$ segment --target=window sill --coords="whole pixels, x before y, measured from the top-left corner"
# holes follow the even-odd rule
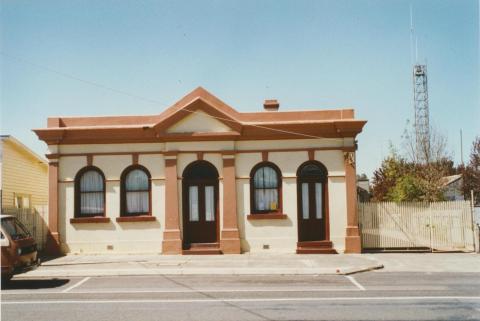
[[[117,217],[116,220],[118,222],[139,222],[152,221],[156,221],[156,217],[155,216],[147,215],[142,215],[140,216],[131,216]]]
[[[281,213],[263,213],[265,214],[260,213],[258,214],[251,214],[247,215],[247,220],[261,220],[280,219],[286,219],[289,217],[285,214]]]
[[[99,217],[86,217],[72,218],[70,219],[70,223],[108,223],[110,222],[110,218],[108,217],[101,217],[97,216]]]

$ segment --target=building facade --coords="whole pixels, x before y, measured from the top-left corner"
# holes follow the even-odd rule
[[[361,252],[356,209],[355,137],[367,122],[354,119],[353,109],[287,112],[280,112],[277,101],[266,101],[262,112],[240,113],[205,90],[199,87],[159,115],[141,116],[49,118],[47,128],[33,130],[49,147],[49,247],[52,252],[75,253],[94,253],[109,252],[183,254],[198,253],[287,252],[310,253]]]
[[[443,188],[443,196],[445,200],[450,201],[458,201],[465,200],[463,193],[463,178],[462,174],[453,175],[442,177],[440,182]]]
[[[14,137],[10,135],[2,135],[0,138],[0,180],[1,206],[2,210],[9,211],[15,209],[30,209],[47,207],[48,199],[48,165],[47,160],[41,157],[27,147]]]

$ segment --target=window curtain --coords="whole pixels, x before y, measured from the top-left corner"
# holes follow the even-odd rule
[[[316,200],[316,218],[318,219],[322,219],[323,217],[322,195],[323,195],[322,191],[323,185],[322,187],[322,183],[315,183],[315,190],[316,196],[315,194]]]
[[[86,172],[81,176],[80,181],[80,214],[90,215],[93,214],[104,214],[104,186],[103,177],[97,171],[91,170]]]
[[[271,167],[266,166],[260,168],[255,172],[254,177],[254,191],[255,189],[254,198],[254,202],[255,210],[260,211],[278,210],[278,179],[277,172]]]
[[[309,188],[308,183],[302,183],[301,188],[302,186],[302,218],[305,219],[309,219]]]
[[[214,187],[212,186],[205,186],[205,209],[206,221],[213,221],[215,220],[215,216],[214,195]]]
[[[189,186],[189,219],[192,223],[193,222],[199,221],[199,217],[198,198],[198,186]]]
[[[127,174],[125,179],[126,199],[126,209],[127,213],[149,213],[149,186],[148,177],[146,173],[142,170],[138,169],[134,169]]]

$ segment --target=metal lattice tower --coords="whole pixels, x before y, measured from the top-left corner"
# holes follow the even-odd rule
[[[430,161],[430,136],[429,113],[428,95],[427,76],[427,69],[426,65],[422,65],[416,64],[413,69],[414,95],[415,125],[414,123],[416,139],[416,154],[417,162],[426,163]]]

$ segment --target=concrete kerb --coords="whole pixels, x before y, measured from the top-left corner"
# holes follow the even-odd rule
[[[383,268],[383,264],[372,258],[359,255],[245,255],[219,256],[197,256],[129,255],[116,256],[96,255],[71,255],[46,262],[36,270],[16,276],[16,278],[51,277],[79,277],[98,276],[185,275],[318,275],[345,275]]]
[[[370,266],[362,268],[349,268],[342,270],[337,270],[337,274],[342,275],[349,275],[358,273],[371,271],[385,268],[383,264],[378,264],[376,265]]]
[[[480,255],[472,253],[382,253],[380,254],[341,254],[335,255],[257,254],[194,256],[162,255],[71,255],[46,262],[36,270],[16,276],[15,278],[55,277],[91,276],[142,275],[238,275],[336,275],[344,275],[381,269],[377,272],[443,272],[480,273]]]
[[[316,268],[310,269],[226,269],[165,269],[131,270],[127,269],[105,270],[80,270],[68,271],[64,270],[48,271],[41,271],[32,272],[15,276],[15,279],[21,279],[44,278],[50,277],[54,278],[59,277],[95,277],[118,276],[137,276],[160,275],[348,275],[382,268],[384,266],[380,266],[364,267],[356,269],[351,268],[341,269],[320,269]]]

